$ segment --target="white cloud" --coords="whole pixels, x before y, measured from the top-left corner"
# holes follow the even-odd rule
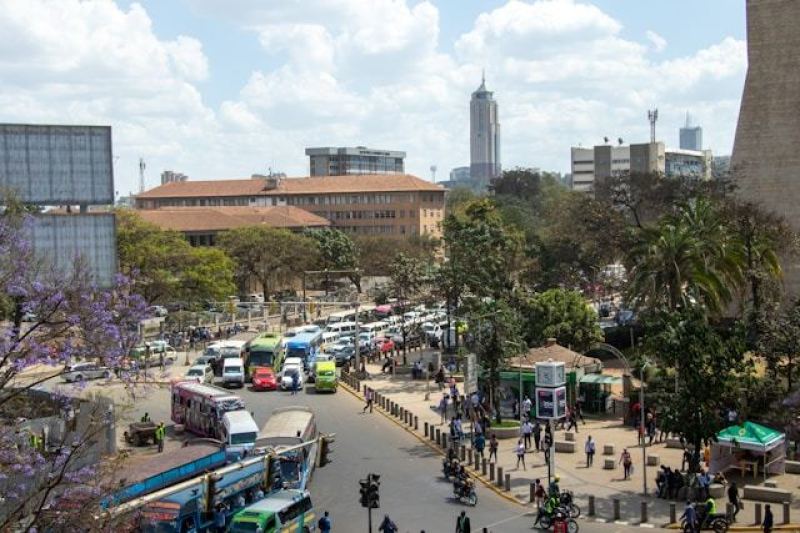
[[[651,30],[639,42],[623,35],[621,23],[586,0],[513,0],[479,15],[452,44],[453,52],[439,42],[441,14],[431,0],[190,0],[191,8],[207,16],[222,17],[249,33],[261,46],[264,56],[252,58],[252,73],[237,94],[228,94],[217,110],[204,102],[202,90],[223,74],[225,65],[209,64],[200,41],[190,34],[160,40],[145,9],[136,3],[123,10],[109,0],[0,0],[0,118],[15,121],[113,124],[119,190],[126,192],[135,186],[138,156],[147,159],[150,185],[157,183],[156,174],[166,167],[188,173],[194,179],[245,176],[271,168],[297,175],[307,173],[306,146],[360,144],[408,151],[407,169],[424,177],[434,162],[444,177],[451,167],[469,164],[469,94],[478,86],[482,67],[486,68],[488,85],[500,103],[503,166],[530,165],[566,171],[570,144],[591,144],[607,136],[633,142],[647,137],[646,109],[658,106],[661,113],[660,132],[670,146],[687,108],[702,126],[712,147],[727,151],[731,146],[746,60],[745,43],[729,38],[683,57],[667,57],[666,40]]]
[[[651,30],[647,30],[645,34],[647,38],[652,44],[653,48],[656,52],[660,52],[664,50],[667,45],[667,41],[662,36],[655,32]]]

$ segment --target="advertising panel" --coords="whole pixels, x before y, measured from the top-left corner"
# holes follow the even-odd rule
[[[22,202],[40,205],[81,205],[114,204],[111,128],[106,126],[27,125],[19,124],[0,124],[0,187],[14,190]]]
[[[564,385],[566,382],[565,364],[563,362],[553,361],[548,361],[546,362],[539,362],[535,363],[536,382],[537,387],[541,386],[546,387],[554,387]]]
[[[563,418],[566,414],[566,387],[559,387],[555,388],[536,388],[536,417],[543,419],[558,419]]]
[[[117,269],[115,219],[112,213],[94,213],[90,214],[50,215],[44,214],[34,216],[29,235],[34,249],[38,255],[51,263],[61,272],[70,272],[78,258],[87,264],[96,284],[101,287],[108,287],[112,285]]]

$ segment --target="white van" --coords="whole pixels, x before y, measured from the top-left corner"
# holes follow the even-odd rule
[[[257,425],[249,412],[243,410],[224,412],[222,419],[222,423],[220,431],[220,440],[225,443],[226,451],[238,454],[248,453],[253,449],[259,430]]]
[[[343,336],[355,333],[356,329],[356,322],[345,321],[347,322],[340,322],[333,324],[329,324],[327,327],[327,331],[340,334],[338,335]]]
[[[230,357],[223,360],[223,369],[222,374],[224,387],[235,385],[239,387],[243,387],[245,383],[245,372],[243,360],[239,358]]]
[[[385,322],[380,321],[378,322],[374,322],[362,325],[359,328],[359,333],[369,333],[372,338],[382,336],[384,336],[385,332],[389,325]]]
[[[335,343],[339,339],[341,335],[339,332],[330,331],[326,331],[322,333],[322,347]]]

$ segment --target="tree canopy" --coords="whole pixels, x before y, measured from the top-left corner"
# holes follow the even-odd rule
[[[578,291],[562,289],[551,289],[523,299],[521,307],[521,313],[523,317],[522,330],[525,339],[529,345],[535,346],[544,344],[547,338],[555,338],[559,344],[581,353],[603,340],[603,334],[599,326],[596,312],[589,306],[585,297]]]

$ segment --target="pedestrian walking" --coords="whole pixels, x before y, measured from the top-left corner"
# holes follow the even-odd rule
[[[473,446],[477,455],[478,455],[482,460],[484,456],[485,440],[484,434],[480,433],[475,436]]]
[[[587,469],[593,465],[593,459],[595,452],[595,442],[593,441],[591,436],[588,436],[585,444],[586,464]]]
[[[632,472],[632,459],[630,454],[627,449],[624,449],[621,455],[619,462],[623,464],[624,472],[624,479],[627,480]]]
[[[318,526],[320,533],[330,533],[332,526],[332,522],[330,518],[329,512],[326,510],[324,513],[323,517],[320,518],[318,522]]]
[[[498,459],[497,455],[498,449],[498,441],[495,433],[492,433],[490,437],[489,446],[489,461],[491,461],[493,456],[496,462]]]
[[[537,418],[534,422],[532,429],[536,452],[540,452],[541,431],[542,432],[541,426]]]
[[[516,449],[517,457],[516,469],[518,470],[520,462],[522,462],[523,470],[526,470],[525,461],[525,451],[526,449],[522,439],[519,439]]]
[[[465,511],[462,510],[456,521],[455,533],[471,533],[471,529],[470,520]]]
[[[765,508],[765,512],[762,524],[762,529],[764,533],[771,533],[774,525],[774,521],[773,516],[770,505],[766,503]]]
[[[529,419],[531,412],[532,406],[532,402],[528,396],[525,396],[522,405],[522,414],[528,417]]]
[[[371,388],[367,388],[365,395],[365,405],[362,411],[362,414],[366,412],[368,408],[371,414],[373,411],[373,402],[374,394]]]
[[[737,484],[733,481],[728,488],[728,497],[729,503],[733,506],[734,510],[731,519],[732,523],[736,521],[736,517],[741,507],[739,499],[738,490]]]
[[[546,494],[544,486],[537,477],[534,484],[534,496],[537,509],[540,509],[543,503]]]
[[[567,428],[566,431],[570,431],[573,427],[574,428],[576,433],[578,432],[577,422],[574,410],[570,410],[570,412],[568,418],[569,423]]]
[[[158,448],[158,453],[163,452],[164,445],[165,431],[165,427],[163,422],[160,422],[158,426],[155,431],[155,437]]]
[[[697,512],[691,501],[687,501],[685,506],[684,511],[680,518],[681,522],[685,520],[687,533],[693,533],[697,532]]]
[[[388,514],[386,514],[382,523],[378,526],[378,531],[385,533],[397,533],[398,529],[397,525],[391,520]]]
[[[525,420],[521,427],[521,431],[525,446],[526,451],[531,447],[531,439],[533,431],[533,426],[529,420]]]
[[[584,418],[582,414],[582,399],[579,398],[576,402],[574,406],[574,411],[576,419],[580,419],[581,422],[585,425],[586,423]]]
[[[438,407],[441,416],[440,425],[444,425],[446,420],[448,401],[448,394],[443,394]]]

